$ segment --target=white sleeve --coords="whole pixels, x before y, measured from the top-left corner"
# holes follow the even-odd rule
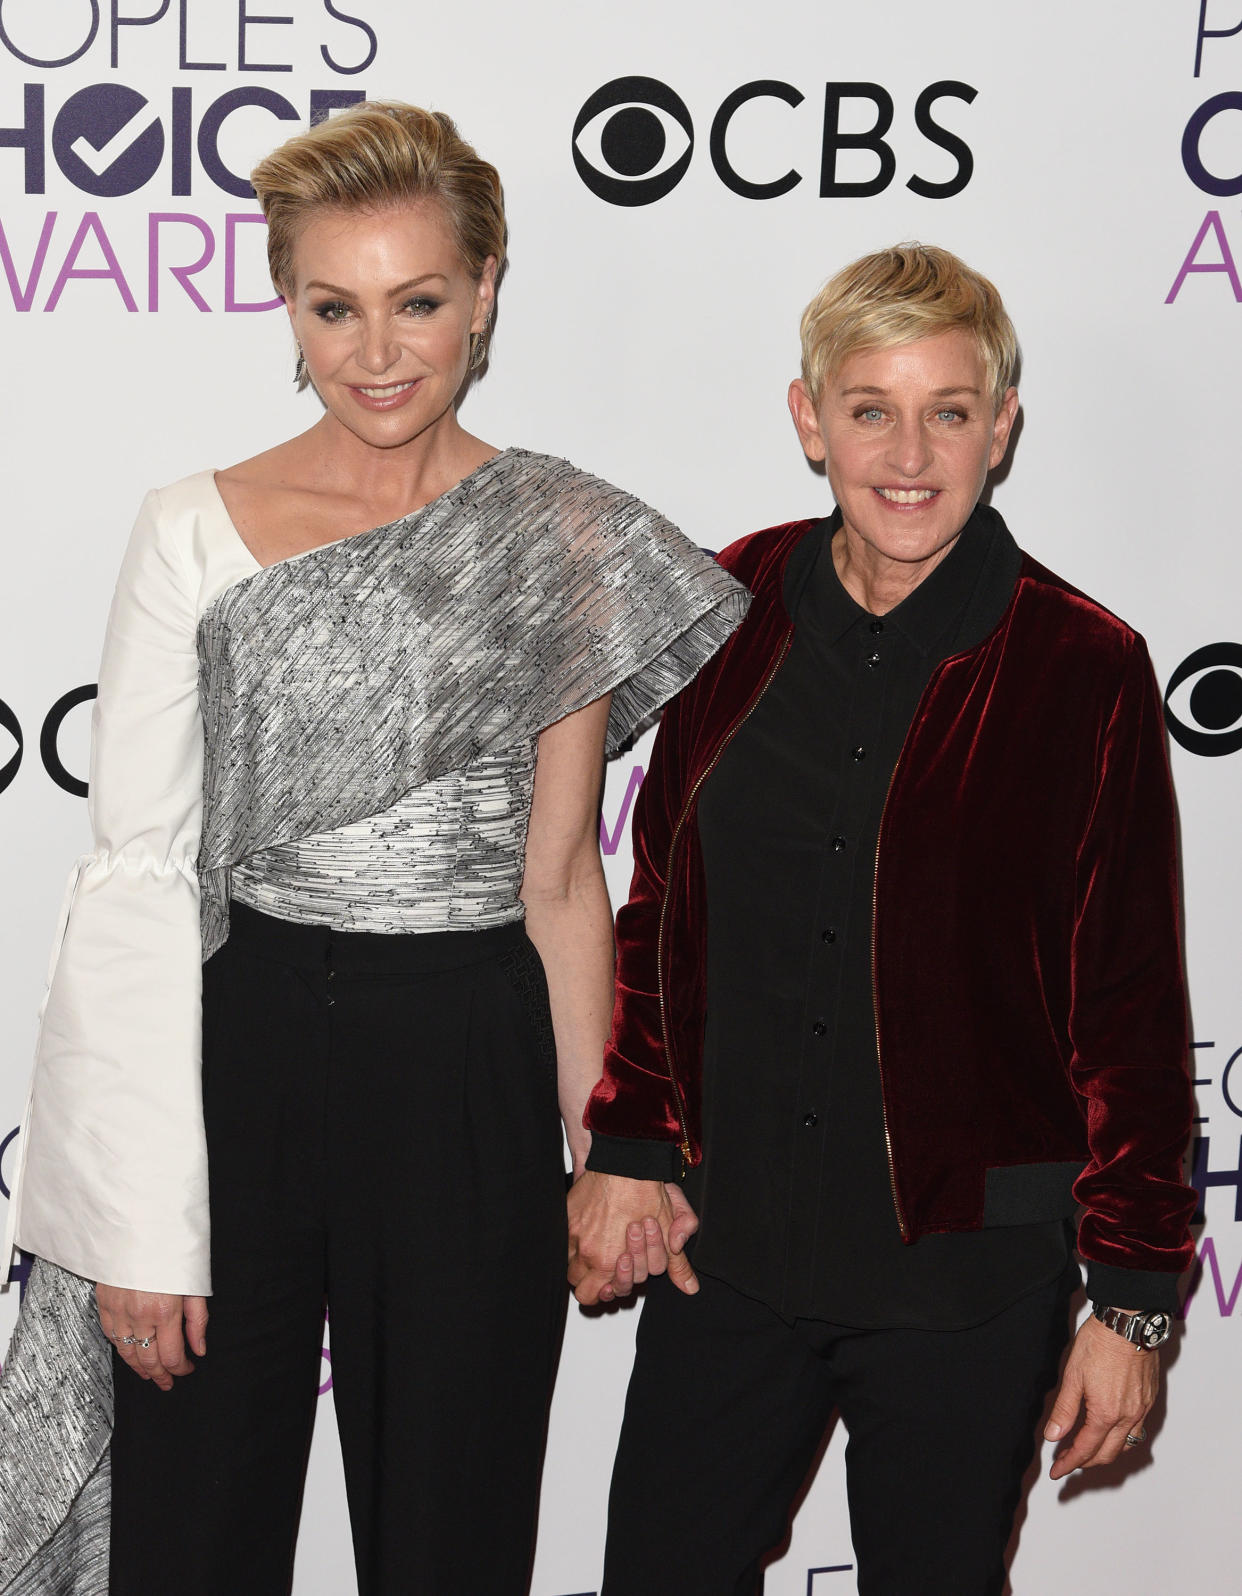
[[[88,807],[95,847],[74,869],[44,1004],[13,1205],[17,1245],[92,1281],[156,1292],[206,1294],[210,1292],[206,1154],[201,1099],[201,950],[196,862],[201,821],[202,727],[198,704],[195,591],[185,551],[174,542],[155,492],[142,506],[121,569],[107,628],[94,713]]]

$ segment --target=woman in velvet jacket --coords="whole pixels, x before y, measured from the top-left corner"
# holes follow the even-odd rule
[[[1077,1210],[1076,1246],[1095,1311],[1078,1330],[1044,1434],[1058,1445],[1051,1477],[1108,1462],[1143,1441],[1196,1201],[1180,1172],[1190,1121],[1173,809],[1160,700],[1142,637],[1017,548],[997,513],[979,502],[988,472],[1003,460],[1016,410],[1016,337],[994,287],[944,251],[908,244],[860,260],[827,283],[802,318],[803,374],[790,388],[791,413],[807,456],[823,463],[838,506],[833,518],[780,524],[742,539],[719,558],[754,594],[747,621],[666,711],[634,816],[634,882],[618,921],[618,991],[603,1075],[585,1111],[593,1148],[571,1196],[570,1278],[580,1302],[608,1301],[655,1275],[646,1304],[613,1487],[604,1596],[750,1593],[835,1409],[851,1435],[846,1472],[862,1593],[979,1596],[1002,1589],[1004,1551],[1036,1425],[1068,1334],[1067,1298],[1078,1271],[1057,1275],[1055,1246]],[[700,834],[701,810],[763,795],[756,830],[790,828],[787,769],[769,753],[805,706],[778,687],[806,640],[802,606],[817,581],[824,613],[878,642],[962,597],[947,638],[911,696],[859,866],[869,875],[858,935],[869,941],[868,1045],[892,1198],[886,1223],[906,1249],[974,1276],[974,1317],[933,1284],[878,1324],[850,1308],[857,1286],[828,1278],[820,1296],[768,1288],[803,1221],[782,1153],[826,1117],[809,1110],[751,1166],[723,1151],[765,1134],[765,1103],[785,1078],[784,1039],[736,1059],[720,1022],[743,1035],[763,993],[747,990],[745,948],[762,949],[765,927],[711,926],[733,949],[738,990],[724,990],[728,959],[708,942],[709,896],[720,893],[784,937],[787,915],[817,904],[796,881],[741,894]],[[834,1255],[824,1229],[861,1223],[845,1204],[819,1215],[811,1273]],[[823,758],[840,757],[839,794],[866,752],[826,740]],[[997,1288],[998,1269],[1025,1247],[1030,1279]],[[748,1187],[767,1154],[777,1203]],[[824,811],[823,857],[847,846]],[[918,1361],[932,1344],[948,1349],[929,1377]],[[891,1390],[901,1414],[877,1414],[877,1392]],[[761,721],[769,752],[745,767]],[[844,1347],[866,1365],[851,1384]],[[878,647],[861,665],[890,668]],[[750,847],[734,819],[733,852]]]

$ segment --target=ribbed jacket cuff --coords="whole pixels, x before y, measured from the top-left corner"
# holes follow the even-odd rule
[[[1161,1311],[1176,1313],[1179,1307],[1178,1275],[1160,1271],[1148,1271],[1111,1266],[1086,1260],[1086,1292],[1092,1303],[1145,1312]]]
[[[678,1181],[682,1174],[682,1160],[680,1148],[674,1143],[609,1136],[593,1133],[591,1147],[585,1165],[587,1170],[638,1179]]]

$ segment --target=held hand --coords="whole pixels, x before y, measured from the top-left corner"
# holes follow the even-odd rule
[[[675,1183],[666,1183],[665,1190],[671,1216],[667,1226],[667,1239],[658,1219],[651,1216],[629,1223],[626,1229],[627,1250],[618,1257],[611,1286],[602,1288],[600,1300],[629,1296],[635,1284],[643,1284],[651,1275],[667,1272],[671,1282],[689,1295],[698,1292],[699,1284],[684,1250],[686,1244],[699,1228],[699,1221],[680,1186]]]
[[[195,1366],[185,1351],[186,1339],[197,1356],[206,1354],[207,1303],[205,1297],[150,1293],[96,1284],[96,1301],[102,1328],[126,1363],[143,1379],[154,1381],[161,1390],[171,1390],[175,1376],[189,1375]]]
[[[1138,1433],[1159,1389],[1159,1353],[1138,1349],[1090,1316],[1084,1321],[1075,1338],[1044,1437],[1051,1442],[1069,1438],[1055,1455],[1049,1475],[1055,1481],[1076,1470],[1113,1462],[1123,1449],[1127,1434]],[[1086,1409],[1076,1434],[1070,1434]]]
[[[688,1295],[698,1291],[698,1281],[683,1249],[699,1222],[678,1186],[650,1180],[637,1180],[589,1171],[576,1180],[569,1193],[569,1280],[578,1301],[584,1305],[611,1301],[616,1296],[628,1295],[634,1284],[666,1270],[672,1283]]]

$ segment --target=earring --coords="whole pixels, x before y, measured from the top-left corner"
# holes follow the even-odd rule
[[[306,365],[304,355],[300,344],[297,344],[297,359],[295,367],[294,382],[299,389],[306,385],[307,379]]]
[[[468,369],[472,371],[478,370],[485,362],[487,357],[491,318],[490,310],[485,320],[484,328],[479,333],[470,333],[470,351]]]

